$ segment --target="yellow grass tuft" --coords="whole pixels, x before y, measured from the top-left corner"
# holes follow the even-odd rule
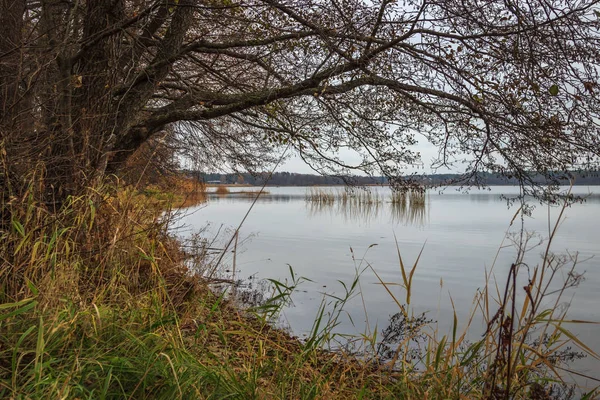
[[[227,187],[223,185],[219,185],[215,190],[214,194],[215,193],[219,195],[225,195],[230,193],[230,191]]]

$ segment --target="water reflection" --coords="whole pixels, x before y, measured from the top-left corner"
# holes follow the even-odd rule
[[[341,216],[347,222],[351,221],[366,222],[376,219],[382,214],[382,209],[385,208],[381,202],[371,203],[345,202],[306,202],[307,210],[309,217],[321,217],[325,214],[329,214],[331,216]]]
[[[258,198],[257,203],[263,204],[276,203],[294,203],[305,202],[308,216],[314,218],[326,216],[333,218],[341,217],[345,222],[357,222],[363,224],[371,224],[377,221],[388,221],[394,224],[401,224],[422,227],[430,222],[431,201],[437,204],[442,201],[446,204],[456,203],[464,204],[465,200],[482,205],[507,202],[507,197],[518,195],[517,191],[506,194],[502,194],[495,191],[473,192],[466,193],[460,192],[446,191],[440,194],[434,190],[429,190],[421,193],[417,192],[395,193],[387,188],[350,189],[337,187],[312,187],[310,188],[270,188]],[[255,201],[256,192],[239,192],[233,189],[227,194],[223,195],[208,193],[208,200],[213,203],[228,204],[237,204],[244,203],[249,205]],[[600,204],[600,194],[590,193],[588,188],[578,187],[573,189],[577,196],[582,196],[584,204]]]
[[[233,192],[230,194],[225,196],[221,195],[217,195],[211,194],[208,195],[209,201],[220,202],[233,202],[237,203],[242,202],[252,203],[255,199],[257,195],[237,194]],[[302,195],[274,194],[261,194],[257,201],[263,203],[288,203],[292,201],[296,201],[304,199]]]
[[[361,194],[366,192],[363,190],[349,190],[336,188],[338,189],[324,189],[323,192],[328,194],[328,199],[332,199],[325,201],[315,201],[319,203],[328,202],[334,202],[337,200],[348,202],[350,198],[362,198],[358,203],[396,203],[388,189],[382,192],[374,191],[369,195]],[[445,201],[458,201],[462,203],[466,200],[477,203],[506,202],[508,198],[514,198],[519,193],[509,194],[502,194],[491,192],[476,193],[472,192],[465,193],[461,192],[440,192],[433,190],[427,190],[427,201],[431,195]],[[260,195],[258,202],[274,203],[277,202],[285,203],[293,201],[305,200],[309,200],[308,193],[314,188],[309,188],[306,193],[297,192],[288,194],[267,192]],[[250,203],[254,201],[256,193],[237,192],[231,189],[230,193],[219,195],[213,192],[206,193],[209,200],[216,202],[246,202]],[[600,203],[600,194],[594,193],[588,193],[580,190],[575,194],[580,197],[583,204],[587,203],[596,204]],[[292,189],[306,189],[293,187]]]
[[[386,216],[394,225],[399,223],[419,226],[424,226],[428,220],[429,198],[425,192],[399,192],[387,197],[381,193],[364,190],[352,192],[346,191],[333,192],[325,190],[312,188],[307,191],[305,199],[307,206],[307,212],[310,217],[321,217],[325,214],[332,216],[342,216],[346,222],[356,222],[367,223]]]
[[[401,223],[419,226],[423,226],[428,222],[430,205],[428,196],[423,202],[390,202],[390,208],[392,221],[396,223]]]
[[[520,195],[520,189],[516,186],[501,187],[497,186],[486,189],[476,190],[465,190],[458,188],[449,187],[441,190],[435,189],[428,189],[428,194],[445,202],[451,201],[464,203],[465,200],[478,203],[507,203],[508,200],[517,200]],[[565,187],[560,187],[560,195],[556,204],[559,206],[566,200],[570,203],[576,204],[580,203],[587,204],[600,204],[600,193],[597,192],[597,187],[575,186],[570,189]],[[526,195],[525,200],[529,203],[536,205],[540,201]],[[571,195],[567,196],[568,191],[571,190]]]
[[[468,198],[471,201],[483,203],[487,203],[491,201],[491,200],[495,201],[499,201],[503,200],[501,196],[499,195],[491,195],[487,193],[482,193],[484,194],[470,194]]]

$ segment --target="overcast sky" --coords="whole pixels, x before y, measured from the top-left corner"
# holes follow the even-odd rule
[[[424,138],[417,135],[416,137],[419,143],[413,147],[414,150],[420,152],[424,168],[408,168],[406,173],[411,173],[415,172],[428,174],[431,173],[436,173],[458,172],[445,169],[436,171],[432,171],[431,167],[432,161],[437,155],[438,151],[437,147],[431,144]],[[290,172],[312,174],[317,173],[313,170],[297,156],[295,155],[288,159],[277,168],[277,172]],[[360,156],[348,150],[340,153],[340,157],[346,162],[350,164],[356,164],[360,162]]]

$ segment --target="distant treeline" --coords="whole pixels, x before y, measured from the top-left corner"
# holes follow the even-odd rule
[[[359,185],[387,184],[388,180],[384,177],[354,176],[343,179],[339,177],[287,172],[275,172],[267,184],[273,186],[302,186],[325,185],[340,185],[349,182]],[[183,171],[188,175],[208,183],[233,184],[263,185],[269,174],[257,174],[243,173],[237,174],[203,173],[195,171]],[[441,185],[454,182],[461,177],[457,174],[433,174],[429,175],[422,175],[414,178],[421,181],[425,184],[436,185]],[[505,177],[490,173],[480,173],[478,181],[487,185],[514,185],[518,183],[517,179]],[[582,173],[573,173],[576,185],[600,185],[600,170]],[[562,183],[569,184],[569,180],[563,179]]]

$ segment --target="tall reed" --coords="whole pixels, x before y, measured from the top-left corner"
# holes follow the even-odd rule
[[[427,196],[425,192],[413,191],[393,191],[388,202],[384,201],[384,196],[377,191],[357,189],[353,190],[345,189],[334,190],[318,188],[312,188],[307,190],[305,198],[310,213],[315,215],[327,212],[337,215],[341,215],[348,220],[358,220],[367,222],[380,216],[383,211],[388,211],[392,221],[418,225],[423,225],[427,219]]]
[[[390,202],[393,220],[402,221],[406,223],[420,225],[424,224],[427,219],[428,204],[427,199],[427,195],[426,191],[414,190],[405,191],[401,190],[394,190],[390,197]]]
[[[334,204],[336,197],[331,191],[318,188],[311,188],[306,191],[305,200],[309,202],[317,203],[322,204]]]
[[[445,335],[437,330],[430,331],[426,319],[415,313],[411,298],[414,278],[423,248],[411,267],[405,264],[397,244],[400,278],[399,284],[404,290],[404,297],[400,299],[391,283],[382,279],[374,268],[370,267],[375,276],[398,308],[398,317],[401,322],[402,332],[393,344],[387,343],[386,348],[393,348],[383,360],[376,335],[362,336],[366,343],[365,352],[381,367],[397,371],[412,397],[426,398],[547,399],[553,394],[565,399],[575,392],[567,385],[563,384],[563,372],[570,371],[568,362],[584,356],[600,360],[599,356],[568,329],[566,325],[594,323],[569,319],[566,310],[559,308],[566,290],[579,284],[581,277],[576,271],[578,255],[558,256],[551,251],[556,232],[561,222],[566,206],[566,202],[549,236],[540,264],[530,267],[523,261],[532,235],[523,234],[522,239],[516,242],[516,255],[504,283],[490,281],[491,271],[485,273],[488,279],[483,289],[475,295],[476,307],[460,331],[456,312],[446,317],[453,321],[451,333]],[[487,328],[481,338],[473,342],[467,342],[467,333],[477,320],[482,320]],[[529,277],[525,286],[519,286],[517,276],[527,270]],[[600,393],[595,388],[588,392],[583,389],[582,398],[592,398]],[[415,343],[421,343],[415,357]],[[563,277],[562,282],[555,282]]]

